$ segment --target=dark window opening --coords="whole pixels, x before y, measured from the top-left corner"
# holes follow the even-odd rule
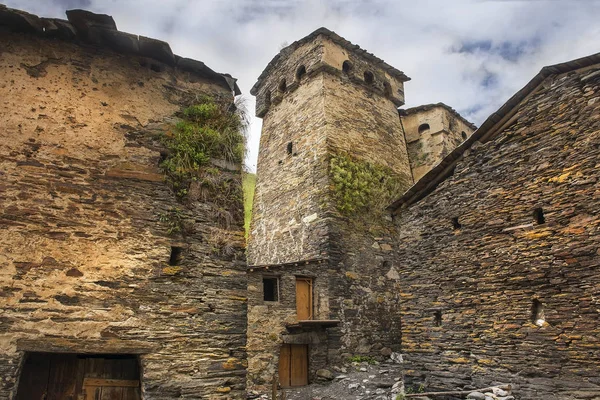
[[[272,277],[270,278],[263,278],[263,300],[268,301],[275,302],[279,300],[278,278]]]
[[[462,139],[465,140],[467,139],[467,135],[466,132],[462,131],[461,134]]]
[[[178,265],[181,261],[183,257],[182,256],[183,248],[181,247],[172,246],[169,260],[169,264],[170,266],[174,266]]]
[[[545,218],[544,213],[542,208],[536,208],[533,213],[534,219],[537,224],[544,224],[545,222]]]
[[[459,221],[458,217],[453,217],[451,221],[453,226],[453,229],[456,230],[461,228],[462,226]]]
[[[160,154],[158,165],[160,166],[167,158],[168,157],[168,153],[165,151],[161,151]]]
[[[384,81],[384,95],[388,97],[390,97],[392,94],[392,89],[390,83],[386,81],[385,83]]]
[[[297,69],[296,74],[296,78],[299,82],[300,81],[302,77],[306,74],[306,69],[304,65],[302,65]]]
[[[442,324],[442,314],[441,310],[436,310],[434,313],[434,322],[435,326],[441,326]]]
[[[365,71],[364,74],[364,81],[369,84],[372,84],[374,81],[374,77],[373,73],[369,71]]]
[[[352,68],[352,64],[347,60],[343,62],[342,67],[342,71],[347,74],[350,73],[350,72]]]
[[[286,83],[286,81],[284,77],[280,82],[278,87],[280,92],[285,92],[286,88],[287,88]]]
[[[289,142],[287,145],[287,153],[288,155],[292,155],[293,151],[293,142]]]
[[[425,123],[423,124],[421,124],[418,128],[418,133],[420,134],[429,130],[430,130],[430,128],[429,124]]]
[[[538,326],[543,326],[545,322],[545,318],[543,306],[541,302],[537,299],[534,299],[532,304],[531,315],[531,319],[532,323]]]
[[[271,93],[268,89],[265,94],[264,102],[266,106],[270,106],[271,102]]]

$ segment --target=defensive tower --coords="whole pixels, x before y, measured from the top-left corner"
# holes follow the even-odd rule
[[[303,385],[316,375],[316,371],[337,360],[342,353],[350,351],[354,354],[378,354],[382,347],[400,343],[400,328],[389,315],[397,301],[396,273],[384,276],[394,268],[384,257],[392,248],[380,241],[388,227],[382,211],[392,198],[413,184],[404,135],[397,108],[404,104],[404,84],[409,77],[324,27],[282,50],[265,69],[250,92],[257,97],[256,115],[263,118],[252,223],[248,246],[249,276],[249,314],[248,318],[249,384],[256,388],[269,385],[274,375],[278,375],[282,386]]]

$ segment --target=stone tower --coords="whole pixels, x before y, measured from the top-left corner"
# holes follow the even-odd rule
[[[274,58],[261,75],[250,92],[257,97],[256,115],[263,119],[258,164],[258,179],[253,211],[252,231],[249,249],[249,261],[251,265],[276,264],[328,257],[328,219],[331,215],[329,164],[332,154],[345,153],[360,160],[381,165],[392,171],[408,185],[412,182],[405,140],[397,110],[404,102],[403,84],[409,79],[406,75],[327,29],[321,28],[284,49]]]
[[[404,134],[397,108],[405,103],[403,85],[409,79],[406,75],[327,29],[322,28],[282,50],[265,69],[250,92],[257,97],[256,115],[263,119],[252,221],[248,247],[249,276],[248,377],[250,388],[266,387],[277,374],[282,386],[296,386],[310,381],[318,369],[338,360],[342,353],[378,354],[382,347],[392,347],[400,343],[400,326],[390,316],[397,301],[397,272],[387,259],[392,249],[387,238],[391,228],[381,212],[390,200],[413,184]]]

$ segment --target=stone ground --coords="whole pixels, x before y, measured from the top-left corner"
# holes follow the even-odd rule
[[[324,370],[318,371],[319,381],[303,387],[283,390],[279,392],[278,400],[396,400],[404,399],[405,389],[403,381],[403,367],[401,363],[402,358],[397,356],[395,361],[390,359],[383,363],[373,362],[352,362],[340,367],[334,367],[334,371]],[[468,394],[457,396],[447,396],[431,398],[426,396],[410,397],[411,400],[458,399],[481,400],[516,400],[510,393],[494,386],[483,393],[474,391]],[[270,394],[248,396],[259,400],[271,400]],[[406,388],[406,393],[417,393],[418,387]]]
[[[373,399],[382,400],[395,399],[397,394],[402,392],[403,388],[402,377],[402,365],[395,363],[391,362],[372,364],[365,362],[347,364],[331,374],[331,380],[324,378],[320,381],[301,388],[285,390],[285,400],[331,400],[336,399],[359,400]]]

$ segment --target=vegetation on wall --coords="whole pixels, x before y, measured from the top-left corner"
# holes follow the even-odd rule
[[[166,177],[167,182],[181,202],[190,206],[199,201],[211,209],[210,214],[223,226],[228,228],[233,221],[241,221],[243,196],[240,171],[245,153],[245,131],[247,120],[243,107],[238,101],[234,104],[228,99],[211,98],[206,97],[177,114],[179,121],[160,135],[160,140],[166,151],[160,166]],[[177,225],[168,220],[170,233],[177,233]]]
[[[338,211],[346,216],[357,212],[366,213],[378,213],[383,211],[395,197],[402,193],[406,186],[404,180],[387,167],[355,159],[346,154],[338,154],[331,157],[329,165],[330,175],[333,187],[333,197]]]
[[[188,194],[190,183],[198,178],[198,172],[210,163],[211,158],[222,159],[240,166],[243,160],[245,152],[245,139],[244,132],[246,124],[246,119],[243,112],[229,101],[205,97],[198,103],[184,109],[179,116],[182,119],[160,137],[162,144],[167,148],[167,154],[160,166],[167,176],[169,182],[179,197],[183,197]]]

